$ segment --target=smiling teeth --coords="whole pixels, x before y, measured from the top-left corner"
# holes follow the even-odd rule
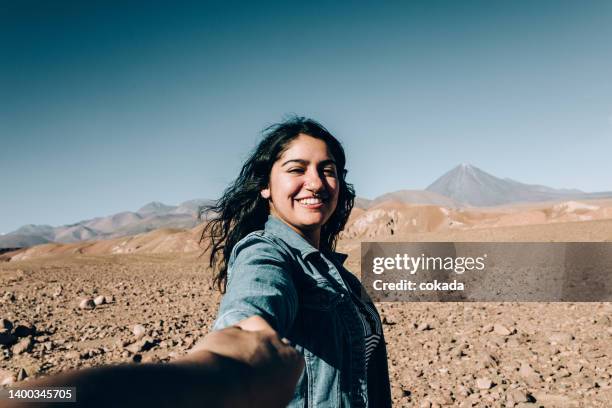
[[[312,205],[322,203],[322,200],[319,198],[305,198],[307,199],[296,200],[300,203],[306,205]]]

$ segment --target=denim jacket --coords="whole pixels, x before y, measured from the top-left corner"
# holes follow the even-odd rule
[[[342,266],[347,255],[334,252],[325,254],[315,248],[278,218],[270,215],[263,231],[252,232],[236,244],[229,259],[227,289],[222,301],[213,329],[217,330],[234,324],[253,315],[261,315],[283,337],[287,338],[305,360],[305,368],[298,382],[290,407],[391,407],[391,400],[385,341],[384,336],[371,356],[366,373],[364,330],[359,317],[357,307],[348,291],[353,291],[359,299],[369,302],[358,279]]]

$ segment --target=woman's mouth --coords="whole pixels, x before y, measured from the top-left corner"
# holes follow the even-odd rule
[[[301,206],[310,209],[317,209],[323,207],[324,204],[326,200],[325,200],[320,197],[310,197],[308,198],[297,199],[294,201],[297,201],[300,205]]]

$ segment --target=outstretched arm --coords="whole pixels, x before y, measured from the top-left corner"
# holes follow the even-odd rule
[[[71,406],[101,407],[130,405],[167,406],[177,407],[184,406],[229,407],[283,407],[289,402],[303,367],[303,359],[293,348],[282,342],[274,331],[264,330],[251,332],[235,327],[209,333],[197,347],[196,351],[181,359],[168,364],[152,364],[108,366],[70,372],[28,383],[27,388],[67,386],[76,387],[77,403]],[[22,406],[16,402],[11,407]],[[37,403],[37,407],[45,406]]]

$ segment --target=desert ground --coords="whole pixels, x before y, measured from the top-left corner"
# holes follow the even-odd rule
[[[0,264],[0,384],[17,385],[37,377],[81,367],[120,363],[166,362],[186,352],[212,326],[221,296],[211,285],[211,272],[198,246],[199,227],[192,230],[159,230],[133,237],[105,241],[71,244],[47,244],[3,255]],[[388,348],[394,406],[423,407],[609,407],[612,400],[612,303],[425,303],[378,303]],[[356,209],[337,249],[350,255],[345,266],[359,276],[359,245],[363,240],[423,241],[527,242],[612,241],[612,201],[592,203],[559,203],[464,211],[390,203],[366,210]]]

